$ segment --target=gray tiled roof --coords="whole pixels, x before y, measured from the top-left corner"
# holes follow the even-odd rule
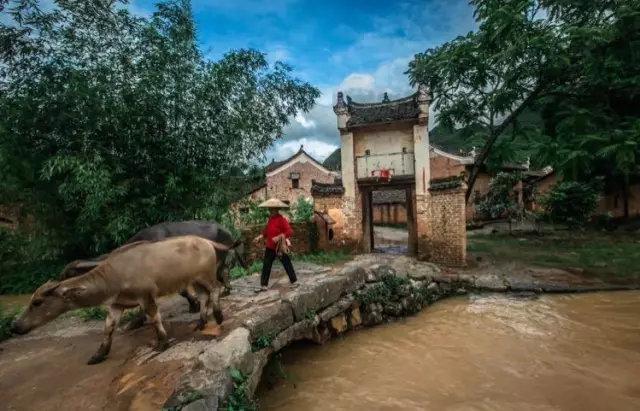
[[[312,180],[312,184],[311,191],[312,195],[316,195],[320,196],[327,195],[342,195],[344,192],[344,188],[340,179],[336,179],[334,183],[322,183]]]
[[[354,127],[405,120],[417,119],[420,112],[417,100],[417,92],[413,95],[400,99],[375,103],[357,103],[353,101],[347,95],[347,108],[350,114],[350,118],[347,123],[347,127]]]

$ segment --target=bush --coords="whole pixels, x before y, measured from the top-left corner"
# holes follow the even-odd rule
[[[50,251],[53,247],[41,236],[37,234],[30,234],[19,231],[0,228],[0,294],[20,294],[33,292],[38,287],[48,280],[57,277],[64,266],[61,256]]]
[[[594,211],[597,205],[598,195],[597,191],[589,185],[584,183],[572,181],[567,181],[556,184],[542,199],[541,202],[545,209],[546,217],[551,221],[557,223],[563,223],[572,226],[583,224],[587,221]]]
[[[296,223],[309,222],[313,218],[314,206],[312,201],[308,200],[304,197],[300,196],[297,201],[292,207],[290,213],[292,218],[292,222]]]
[[[6,310],[0,305],[0,341],[7,339],[11,336],[10,328],[19,311],[15,310],[10,311]]]
[[[511,173],[501,172],[491,179],[489,186],[489,191],[484,198],[480,199],[476,205],[476,210],[482,219],[512,218],[520,216],[520,211],[514,189],[520,178],[519,174],[515,173]]]
[[[227,399],[226,408],[229,411],[249,411],[258,409],[255,403],[249,396],[248,393],[247,381],[248,377],[239,370],[235,368],[231,368],[230,373],[233,383],[233,390]]]

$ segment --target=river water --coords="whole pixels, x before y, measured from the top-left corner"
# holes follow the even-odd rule
[[[535,299],[524,299],[500,295],[474,295],[441,301],[415,316],[398,322],[354,332],[321,346],[307,345],[292,346],[280,355],[287,378],[268,388],[264,381],[258,393],[261,409],[296,410],[376,410],[380,409],[483,410],[640,410],[640,291],[571,295],[545,295]]]

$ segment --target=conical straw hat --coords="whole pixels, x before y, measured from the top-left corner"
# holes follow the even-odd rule
[[[258,207],[265,208],[289,208],[289,205],[288,205],[282,201],[274,198],[271,198],[261,203]]]

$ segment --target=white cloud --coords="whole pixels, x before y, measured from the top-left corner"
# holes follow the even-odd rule
[[[267,52],[267,60],[272,64],[278,61],[284,62],[290,59],[290,54],[289,50],[285,47],[281,45],[277,45],[270,48]]]
[[[302,113],[298,113],[295,117],[295,119],[302,127],[306,129],[315,128],[316,124],[314,120],[308,120]]]
[[[361,73],[352,73],[345,78],[339,86],[338,88],[342,90],[347,90],[354,89],[352,90],[373,91],[375,84],[375,78],[371,74]]]

